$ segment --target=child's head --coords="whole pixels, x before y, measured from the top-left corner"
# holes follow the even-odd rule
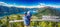
[[[25,12],[24,14],[26,17],[27,13],[27,12]]]

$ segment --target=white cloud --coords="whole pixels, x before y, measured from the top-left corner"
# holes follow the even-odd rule
[[[0,2],[0,5],[6,5],[8,4],[4,2]]]
[[[55,8],[60,8],[60,5],[45,5],[48,6]]]
[[[40,4],[41,6],[45,6],[47,4],[41,3]]]
[[[13,6],[13,5],[5,3],[6,2],[0,2],[0,5],[9,7]]]
[[[8,4],[4,2],[0,2],[0,5],[10,7],[15,6],[13,7],[24,8],[38,8],[45,7],[41,5],[45,5],[41,3],[39,5],[33,6],[16,6],[14,2],[14,5]]]
[[[4,2],[0,2],[0,5],[10,7],[14,6],[12,7],[23,8],[42,8],[48,6],[56,8],[60,8],[60,6],[54,5],[48,5],[50,4],[47,5],[43,3],[39,3],[39,5],[33,6],[19,6],[15,5],[15,2],[12,6],[12,4],[8,4]]]

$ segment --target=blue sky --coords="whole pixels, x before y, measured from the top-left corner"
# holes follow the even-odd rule
[[[49,5],[53,6],[51,5],[60,6],[60,0],[0,0],[0,2],[3,2],[8,4],[15,5],[20,6],[18,5],[23,6],[33,6],[42,5],[40,3],[47,5]]]

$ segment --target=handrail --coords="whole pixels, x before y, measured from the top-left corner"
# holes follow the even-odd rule
[[[33,19],[35,20],[32,19],[31,21],[51,21],[56,22],[60,22],[60,19]],[[12,20],[14,21],[9,21],[9,23],[18,22],[23,22],[23,20]]]

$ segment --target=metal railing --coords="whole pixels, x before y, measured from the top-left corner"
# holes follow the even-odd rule
[[[44,19],[46,20],[40,19],[35,19],[33,20],[34,19],[30,20],[33,22],[37,22],[38,23],[42,21],[51,21],[56,22],[60,22],[60,19]],[[14,21],[10,21],[8,22],[12,25],[10,26],[13,27],[13,23],[18,22],[23,22],[23,20],[12,20]],[[36,25],[34,26],[30,26],[33,27],[41,27]]]

